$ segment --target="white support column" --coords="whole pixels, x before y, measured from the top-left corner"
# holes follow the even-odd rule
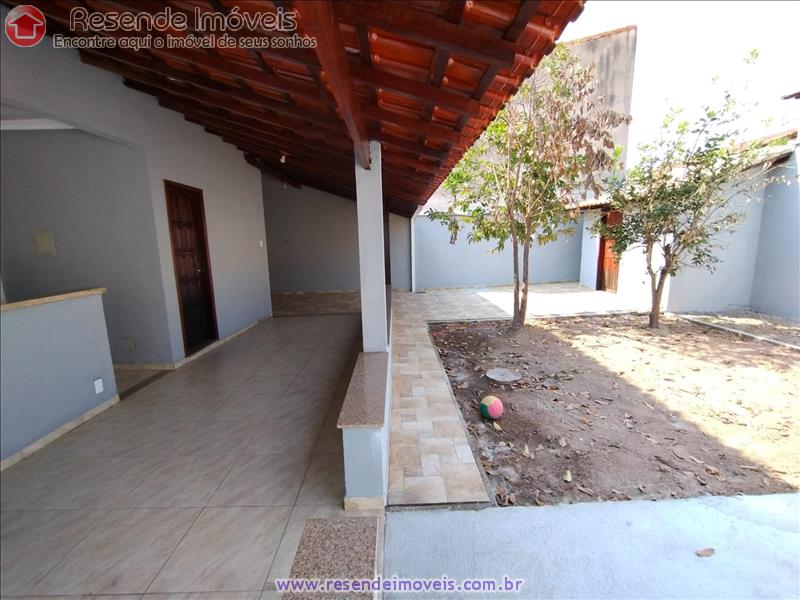
[[[363,347],[363,352],[386,352],[388,348],[388,332],[384,253],[384,233],[380,142],[370,141],[370,149],[371,169],[364,169],[355,161],[356,192],[360,277],[360,283]]]

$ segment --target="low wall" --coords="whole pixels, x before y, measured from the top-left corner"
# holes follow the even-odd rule
[[[0,358],[0,455],[5,465],[43,445],[61,428],[69,424],[78,425],[85,415],[115,401],[117,393],[102,302],[101,289],[56,297],[45,303],[30,301],[3,305]],[[94,381],[102,378],[103,391],[96,394]]]

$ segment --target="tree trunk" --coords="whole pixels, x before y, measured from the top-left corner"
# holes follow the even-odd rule
[[[655,273],[651,278],[651,289],[652,293],[651,304],[651,308],[649,318],[649,328],[654,329],[658,329],[660,325],[661,302],[665,284],[668,273],[668,269],[665,267],[659,270],[658,281],[655,280]]]
[[[513,243],[513,256],[514,278],[514,294],[513,303],[514,301],[512,324],[512,329],[519,329],[523,324],[520,319],[520,291],[519,268],[519,249],[516,240],[516,236],[514,236]]]
[[[523,245],[522,288],[520,303],[520,327],[524,326],[527,310],[529,274],[530,235],[526,234],[526,238]]]

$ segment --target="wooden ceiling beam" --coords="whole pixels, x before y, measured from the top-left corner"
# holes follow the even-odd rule
[[[340,127],[339,122],[330,116],[318,112],[301,109],[280,102],[272,101],[267,97],[234,88],[227,90],[215,90],[216,93],[223,94],[224,98],[219,100],[221,107],[233,99],[279,114],[287,116],[335,131]],[[153,74],[148,73],[138,69],[129,67],[112,59],[102,57],[92,54],[82,54],[81,58],[85,63],[114,72],[127,79],[136,81],[172,94],[192,99],[198,96],[210,96],[207,92],[212,83],[206,86],[206,92],[201,93],[194,87],[185,87]]]
[[[175,48],[162,51],[175,61],[212,70],[228,76],[237,76],[248,82],[262,85],[271,89],[285,80],[269,76],[255,65],[251,68],[241,64],[232,62],[210,54],[202,50],[194,50]],[[36,5],[49,19],[65,28],[64,34],[81,36],[94,35],[95,32],[83,33],[68,30],[69,22],[69,8],[52,2],[41,2]],[[119,1],[113,3],[118,5],[121,9],[136,12],[142,12],[139,0],[128,3]],[[130,34],[123,31],[102,32],[107,37],[126,37]],[[292,93],[302,94],[305,90],[301,88],[302,82],[288,82],[295,89]],[[164,4],[160,1],[152,0],[151,4],[159,6],[158,10],[164,10]],[[289,59],[297,57],[292,49],[291,53],[282,54],[282,58]],[[233,37],[241,37],[250,32],[230,32]],[[11,4],[24,4],[23,0],[7,0]],[[316,99],[320,100],[320,91],[316,90]],[[331,98],[325,96],[324,91],[322,98],[332,102]],[[187,12],[177,9],[170,5],[177,12]],[[193,15],[189,18],[194,19]]]
[[[406,151],[413,154],[420,154],[432,157],[438,160],[446,160],[449,155],[449,151],[437,149],[392,135],[372,127],[369,131],[370,138],[375,139],[383,143]]]
[[[352,140],[357,161],[364,168],[369,168],[370,162],[369,143],[365,121],[362,116],[352,79],[349,62],[337,20],[331,4],[328,0],[306,0],[302,2],[294,3],[293,7],[298,11],[303,29],[306,33],[317,38],[315,52],[326,76],[343,121]]]
[[[129,52],[117,49],[105,49],[101,50],[87,49],[80,52],[115,60],[136,68],[147,70],[177,80],[214,90],[218,90],[226,86],[221,83],[186,70],[173,68],[163,61],[144,58],[141,52]],[[229,71],[226,75],[233,75],[245,81],[251,81],[279,93],[287,93],[317,102],[324,98],[312,83],[306,84],[293,81],[263,72],[261,77],[242,76],[240,72],[234,70],[233,74]]]
[[[371,2],[368,10],[356,2],[336,2],[335,11],[340,20],[345,22],[376,27],[425,45],[443,49],[477,60],[498,65],[503,68],[509,68],[513,65],[517,52],[515,45],[509,42],[476,30],[454,24],[425,11],[413,8],[406,4],[397,4],[390,2]]]
[[[377,87],[384,88],[417,99],[424,100],[451,110],[476,114],[480,108],[480,103],[476,100],[452,91],[430,86],[425,83],[397,76],[387,72],[352,63],[350,69],[355,80]]]
[[[280,149],[285,148],[286,164],[296,165],[299,159],[304,168],[332,168],[332,173],[344,175],[352,169],[352,158],[344,154],[326,154],[322,157],[312,149],[304,149],[287,145],[278,145],[274,146],[265,144],[267,140],[244,133],[230,132],[205,125],[201,122],[197,122],[205,127],[207,131],[222,138],[226,142],[234,144],[238,147],[247,147],[248,151],[257,151],[263,156],[280,157],[284,152]],[[393,160],[387,160],[382,162],[382,170],[389,181],[405,182],[406,186],[410,182],[421,186],[428,185],[429,176],[416,173],[413,168],[396,165]],[[191,118],[187,120],[194,122]]]
[[[413,131],[426,138],[445,143],[458,143],[460,140],[460,134],[447,127],[437,125],[423,121],[420,119],[407,116],[374,106],[362,106],[364,116],[368,119],[380,123],[390,123],[403,128]]]
[[[445,7],[442,16],[448,21],[457,25],[461,24],[466,6],[466,0],[448,0],[444,3]]]
[[[330,145],[337,145],[341,139],[348,140],[343,131],[331,131],[327,129],[316,127],[310,127],[296,120],[283,117],[264,111],[255,111],[249,107],[241,108],[233,103],[223,104],[204,98],[190,98],[174,96],[162,90],[134,82],[126,81],[128,87],[156,96],[161,104],[168,108],[179,112],[192,111],[208,115],[214,118],[223,119],[253,127],[260,127],[268,130],[273,129],[284,130],[286,134],[323,142]]]
[[[556,31],[551,27],[530,21],[538,11],[540,6],[540,0],[528,0],[520,2],[520,6],[514,19],[504,35],[504,39],[509,42],[516,43],[526,29],[529,28],[546,39],[551,43],[555,41],[556,37]]]

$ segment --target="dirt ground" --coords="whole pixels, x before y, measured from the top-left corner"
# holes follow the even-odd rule
[[[689,316],[694,319],[708,323],[722,326],[749,334],[755,335],[800,347],[800,323],[782,318],[749,311],[738,311],[734,312],[715,314],[694,314]]]
[[[699,326],[677,318],[663,317],[661,330],[654,332],[645,327],[646,317],[633,315],[536,320],[517,333],[510,333],[508,321],[431,324],[431,332],[470,433],[470,441],[499,504],[547,504],[567,502],[768,493],[795,490],[800,484],[800,352]],[[479,401],[486,394],[498,395],[506,407],[497,429],[479,414]],[[509,367],[524,376],[517,383],[501,385],[487,379],[484,372],[493,367]]]

